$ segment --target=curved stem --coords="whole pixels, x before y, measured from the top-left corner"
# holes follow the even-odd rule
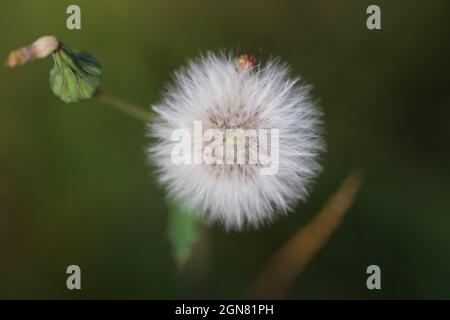
[[[346,213],[353,203],[363,181],[363,174],[355,170],[341,185],[340,187],[330,199],[318,215],[308,224],[301,229],[271,258],[267,264],[260,272],[249,289],[248,293],[249,297],[261,299],[280,299],[285,298],[292,284],[297,277],[313,259],[318,252],[326,243],[329,238],[339,226]]]
[[[145,111],[140,107],[130,104],[127,102],[112,96],[100,91],[99,91],[94,95],[98,100],[103,102],[126,114],[144,122],[147,123],[151,120],[152,116],[151,114]]]

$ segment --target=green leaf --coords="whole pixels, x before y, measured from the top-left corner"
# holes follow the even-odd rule
[[[174,258],[178,266],[182,268],[188,260],[198,235],[200,224],[200,218],[196,213],[185,210],[179,203],[171,202],[169,205],[169,221],[168,232],[169,240],[171,244]]]
[[[99,62],[92,56],[86,53],[71,50],[61,44],[58,50],[53,53],[53,57],[55,64],[50,71],[50,86],[55,95],[61,98],[61,100],[67,103],[76,102],[91,98],[95,93],[101,82],[102,70]]]

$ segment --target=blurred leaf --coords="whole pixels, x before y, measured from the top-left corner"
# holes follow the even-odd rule
[[[50,86],[55,95],[59,96],[65,103],[76,102],[91,98],[94,94],[99,86],[101,81],[102,71],[100,64],[94,57],[87,53],[83,53],[76,51],[72,51],[61,44],[61,48],[54,52],[53,57],[55,64],[50,73]]]
[[[170,214],[168,230],[169,240],[171,244],[174,258],[177,264],[181,268],[186,263],[192,251],[193,246],[197,237],[200,225],[200,219],[194,212],[190,212],[184,209],[179,203],[171,202],[169,205],[169,216]]]

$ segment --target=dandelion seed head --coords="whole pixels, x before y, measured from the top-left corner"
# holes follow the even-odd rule
[[[288,213],[297,202],[306,200],[312,183],[320,169],[317,159],[324,146],[321,136],[320,112],[310,96],[310,86],[303,84],[300,78],[291,78],[287,65],[276,59],[258,65],[252,56],[241,56],[237,59],[223,54],[208,53],[189,63],[175,74],[174,83],[168,86],[162,101],[153,108],[157,114],[156,120],[149,127],[149,135],[157,140],[149,149],[149,157],[156,167],[159,180],[167,191],[169,197],[182,203],[187,209],[198,212],[209,222],[219,222],[229,229],[240,229],[246,226],[258,226],[273,221],[278,215]],[[173,131],[185,127],[194,136],[193,128],[196,121],[202,122],[203,130],[212,129],[223,131],[230,129],[277,129],[279,133],[277,173],[270,175],[260,175],[261,163],[251,163],[247,154],[244,164],[222,164],[218,162],[197,164],[174,164],[171,160],[172,150],[178,142],[171,139]],[[258,142],[257,150],[270,156],[270,140],[268,146]],[[227,140],[224,144],[224,161],[234,146]],[[251,154],[252,150],[246,141],[245,150]],[[196,141],[192,138],[191,144],[192,150]]]

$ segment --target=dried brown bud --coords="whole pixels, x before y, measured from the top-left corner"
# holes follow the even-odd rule
[[[40,58],[45,58],[56,50],[57,50],[59,46],[59,42],[55,37],[51,36],[45,36],[41,37],[31,44],[18,49],[11,52],[8,56],[5,62],[5,67],[13,67],[24,64],[30,61]]]
[[[257,62],[256,58],[252,55],[246,54],[242,54],[244,55],[240,55],[235,61],[235,64],[238,71],[246,71],[251,69],[255,67],[257,63]]]

